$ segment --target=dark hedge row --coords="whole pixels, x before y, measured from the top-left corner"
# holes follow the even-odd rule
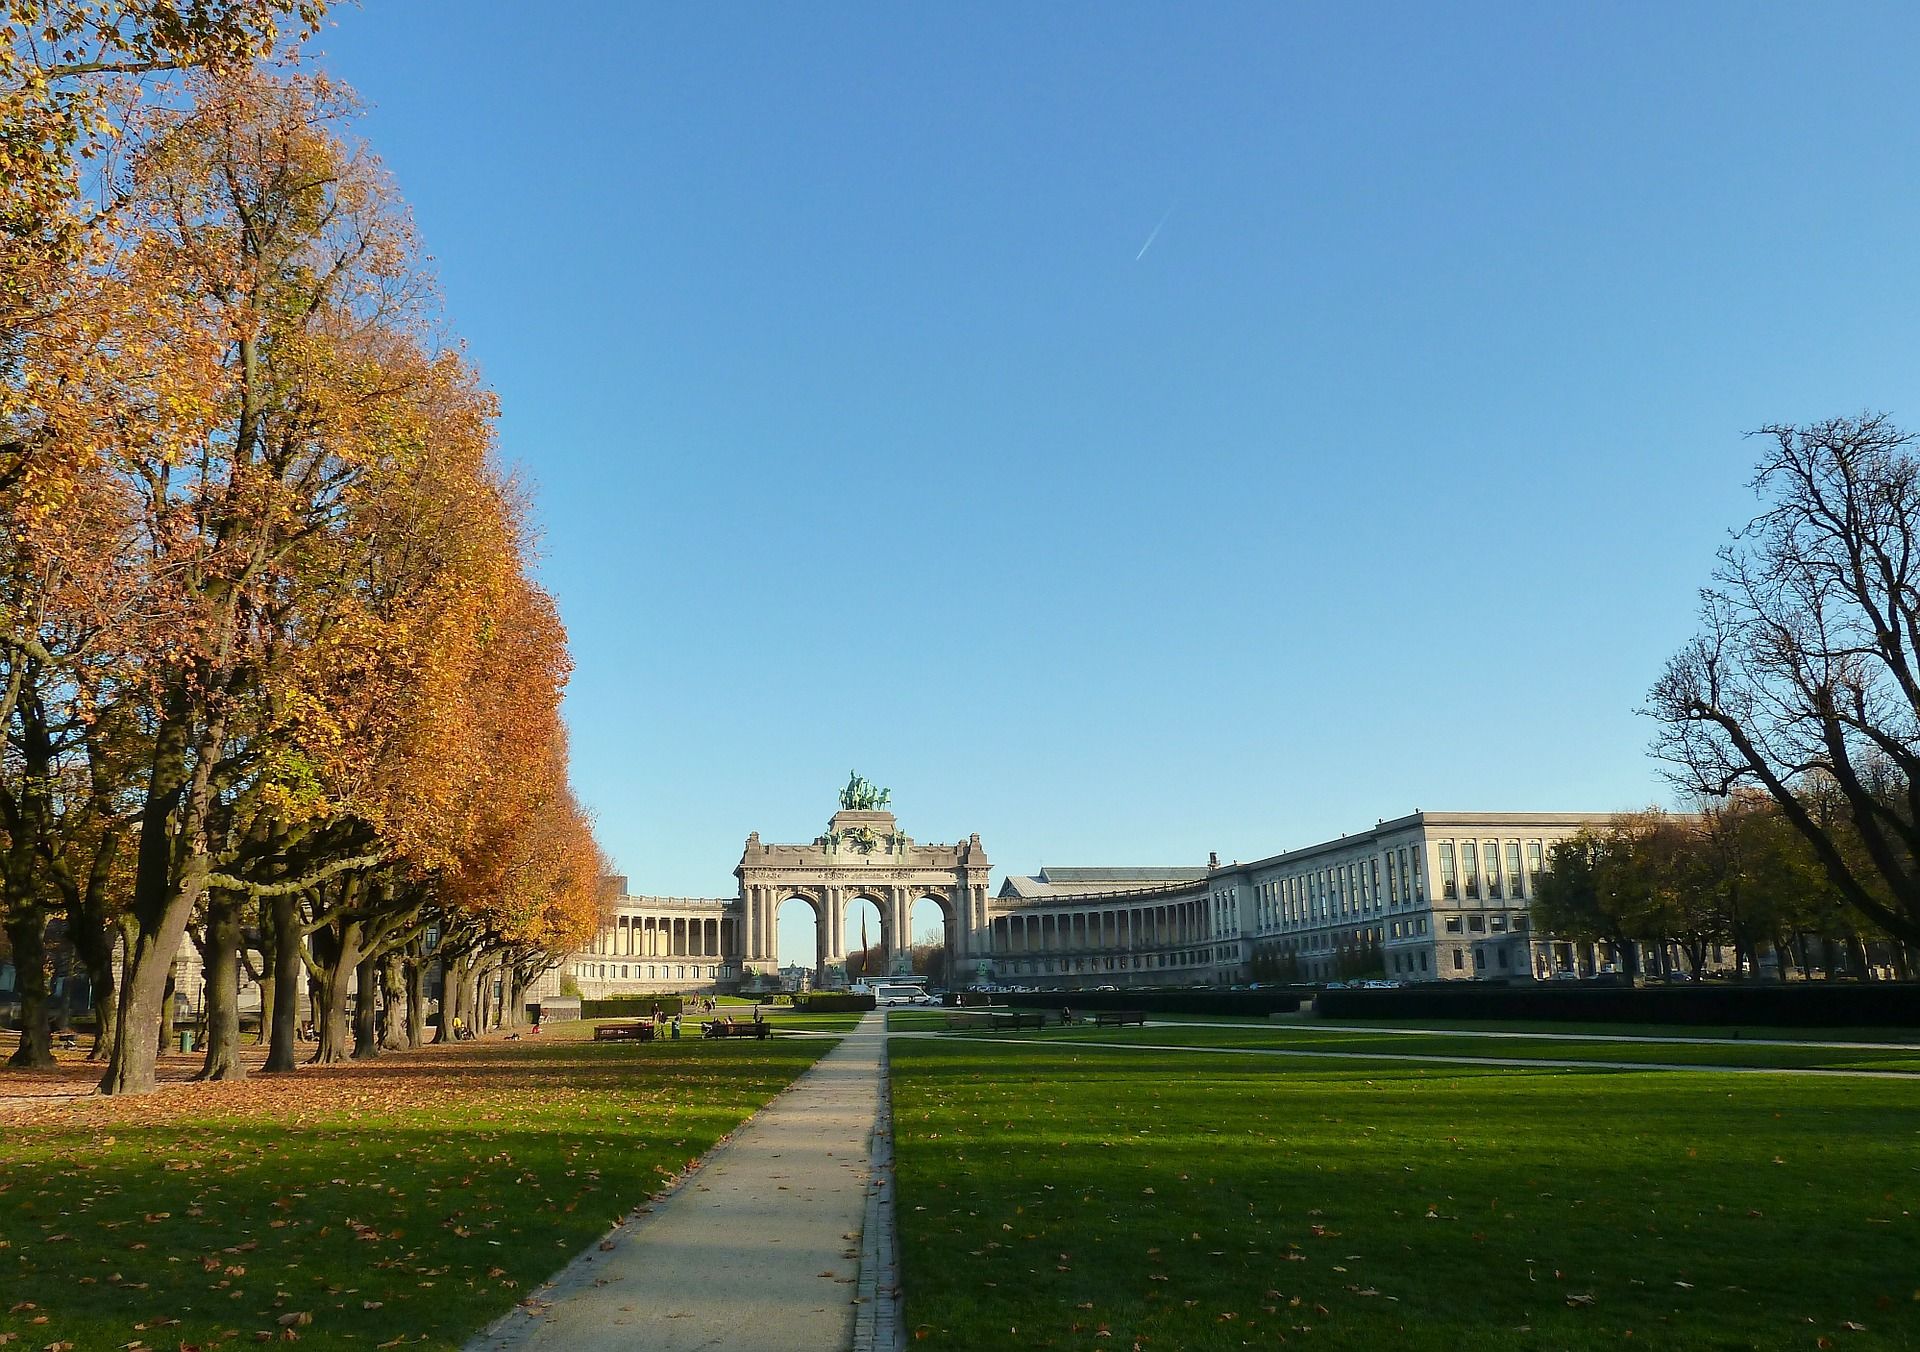
[[[1242,991],[1185,989],[1181,990],[1140,990],[1056,992],[1011,994],[1000,996],[1009,1006],[1055,1010],[1066,1007],[1084,1011],[1125,1009],[1162,1014],[1191,1014],[1257,1017],[1275,1013],[1292,1013],[1300,1007],[1300,994],[1284,989]]]
[[[818,1013],[869,1011],[876,1008],[876,1000],[872,994],[856,994],[849,992],[820,992],[793,996],[795,1007],[803,1012]]]
[[[636,1018],[649,1016],[657,1005],[663,1016],[671,1016],[682,1011],[682,997],[677,994],[633,994],[582,1000],[580,1018],[587,1020],[606,1018]]]
[[[1314,1003],[1317,1014],[1334,1018],[1451,1019],[1522,1020],[1787,1027],[1920,1027],[1920,983],[1813,983],[1778,985],[1707,984],[1637,988],[1620,986],[1536,987],[1430,986],[1393,990],[1348,989],[1321,992]]]

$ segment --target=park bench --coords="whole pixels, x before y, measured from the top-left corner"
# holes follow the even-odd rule
[[[975,1030],[992,1027],[992,1015],[985,1013],[949,1012],[945,1017],[946,1028],[950,1031]]]
[[[769,1037],[772,1031],[770,1023],[754,1021],[746,1021],[730,1024],[720,1021],[714,1021],[703,1025],[704,1036],[712,1038],[756,1038],[763,1039]]]
[[[1048,1016],[1043,1012],[1029,1012],[994,1014],[992,1018],[995,1031],[1016,1031],[1026,1028],[1041,1030],[1045,1028]]]
[[[656,1026],[652,1020],[645,1019],[629,1022],[596,1024],[592,1040],[599,1041],[623,1041],[628,1040],[649,1041],[655,1038]]]
[[[1096,1026],[1123,1026],[1127,1024],[1135,1024],[1144,1027],[1146,1016],[1145,1011],[1129,1010],[1099,1010],[1092,1013],[1093,1020]]]

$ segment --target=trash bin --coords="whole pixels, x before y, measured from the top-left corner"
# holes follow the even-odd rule
[[[191,1053],[194,1049],[194,1032],[190,1028],[179,1031],[179,1050],[183,1053]]]

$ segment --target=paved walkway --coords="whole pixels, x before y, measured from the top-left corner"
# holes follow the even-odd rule
[[[695,1348],[763,1352],[845,1352],[861,1336],[860,1352],[895,1352],[899,1328],[891,1217],[890,1137],[875,1160],[875,1131],[884,1131],[885,1015],[868,1014],[851,1034],[715,1151],[669,1196],[627,1222],[470,1344],[467,1352],[694,1352]]]

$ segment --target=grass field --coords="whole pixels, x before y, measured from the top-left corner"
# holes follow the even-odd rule
[[[1488,1058],[1557,1061],[1627,1062],[1684,1066],[1727,1066],[1791,1069],[1872,1070],[1920,1074],[1920,1051],[1909,1047],[1770,1046],[1742,1040],[1662,1042],[1649,1035],[1629,1041],[1584,1041],[1576,1037],[1500,1036],[1521,1030],[1445,1033],[1412,1033],[1315,1021],[1273,1023],[1182,1020],[1147,1027],[1097,1028],[1084,1024],[1015,1033],[975,1032],[954,1035],[972,1041],[1020,1037],[1058,1041],[1263,1050],[1331,1055]],[[892,1013],[889,1026],[897,1031],[944,1030],[944,1017],[937,1012]]]
[[[1547,1034],[1590,1034],[1620,1037],[1706,1037],[1710,1038],[1815,1041],[1891,1042],[1920,1044],[1920,1028],[1800,1028],[1753,1025],[1683,1025],[1533,1020],[1511,1021],[1394,1018],[1381,1020],[1347,1019],[1326,1021],[1329,1026],[1349,1027],[1388,1026],[1454,1031],[1533,1032]]]
[[[906,1317],[926,1347],[1215,1349],[1292,1344],[1338,1348],[1915,1348],[1920,1334],[1920,1082],[1727,1075],[1447,1067],[1002,1043],[971,1037],[895,1040],[891,1050]]]
[[[827,1037],[594,1045],[577,1023],[514,1042],[488,1041],[389,1056],[377,1062],[228,1085],[172,1085],[148,1099],[8,1104],[0,1126],[0,1341],[32,1348],[235,1347],[293,1330],[310,1345],[455,1348],[676,1175],[834,1044]],[[786,1015],[777,1024],[830,1030],[850,1026],[844,1017]]]

